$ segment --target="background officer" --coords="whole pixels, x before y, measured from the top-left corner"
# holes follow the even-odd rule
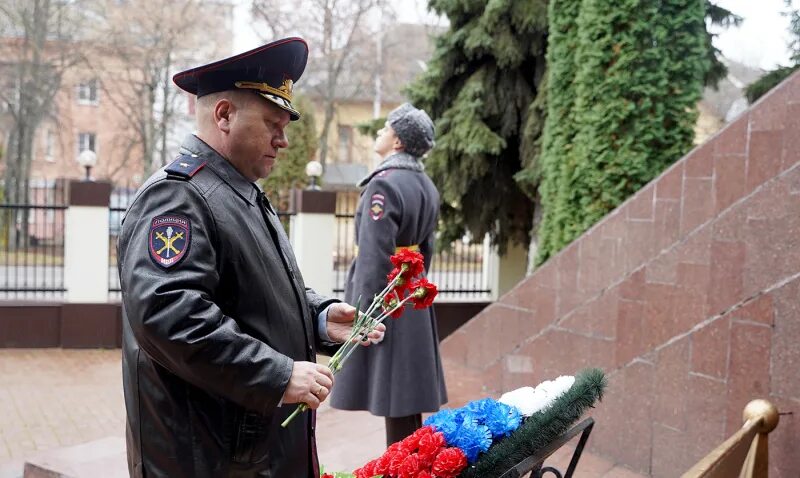
[[[346,285],[346,301],[353,303],[360,297],[365,309],[373,297],[385,287],[388,275],[393,267],[389,259],[399,248],[410,248],[423,253],[427,272],[434,253],[435,232],[439,208],[439,193],[425,172],[421,159],[434,145],[434,126],[427,113],[405,103],[388,115],[386,125],[377,135],[374,150],[384,159],[376,169],[358,185],[363,188],[355,217],[357,255],[349,269]],[[367,410],[375,415],[385,417],[387,446],[406,437],[421,426],[421,412],[435,412],[447,400],[446,390],[438,346],[439,342],[433,308],[418,310],[407,308],[399,319],[388,319],[386,339],[377,346],[358,350],[338,374],[331,402],[334,408],[349,410]]]

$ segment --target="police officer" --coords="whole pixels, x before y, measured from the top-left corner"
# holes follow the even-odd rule
[[[327,397],[334,378],[327,367],[314,363],[316,351],[347,339],[355,308],[319,295],[305,286],[286,236],[271,205],[254,181],[269,175],[279,150],[288,146],[284,129],[300,116],[292,106],[292,89],[305,67],[308,53],[305,41],[290,37],[239,55],[174,75],[175,84],[197,97],[197,134],[187,137],[176,160],[146,180],[125,216],[118,244],[119,269],[123,294],[123,366],[129,471],[135,477],[252,477],[306,478],[319,476],[314,434],[315,412],[304,413],[282,429],[279,424],[303,401],[315,410]],[[377,342],[384,335],[380,329],[369,337]]]
[[[373,172],[360,182],[362,189],[355,219],[357,254],[348,272],[345,300],[352,303],[360,297],[365,308],[374,296],[382,290],[393,267],[388,257],[403,248],[418,250],[424,255],[426,272],[434,252],[434,235],[439,211],[439,195],[433,183],[425,173],[421,158],[435,144],[433,123],[426,113],[406,103],[389,113],[384,129],[379,131],[374,150],[384,159]],[[399,319],[388,319],[386,339],[377,346],[358,350],[338,374],[331,401],[332,407],[345,410],[367,410],[375,415],[385,417],[387,446],[406,437],[421,426],[421,412],[435,412],[447,400],[446,390],[438,347],[438,334],[432,308],[417,310],[407,308]]]

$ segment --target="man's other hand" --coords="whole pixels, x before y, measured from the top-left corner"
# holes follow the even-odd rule
[[[346,303],[334,303],[329,307],[327,315],[327,332],[330,339],[338,343],[343,343],[349,338],[352,328],[355,315],[355,307]],[[360,344],[366,346],[379,343],[383,340],[386,327],[383,323],[377,325],[374,331],[370,332],[367,337],[368,340],[361,340]]]
[[[312,409],[317,409],[320,405],[328,396],[333,383],[333,374],[327,366],[311,362],[301,361],[295,361],[290,379],[283,396],[282,400],[283,404],[300,403],[305,403]]]

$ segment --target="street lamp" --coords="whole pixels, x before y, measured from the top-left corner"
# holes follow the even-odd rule
[[[323,169],[321,163],[315,160],[312,160],[307,163],[305,170],[306,174],[310,179],[310,183],[307,189],[312,190],[319,190],[322,188],[317,184],[318,178],[323,174]]]
[[[86,169],[86,175],[83,181],[91,181],[90,172],[91,168],[96,165],[97,161],[97,157],[95,152],[90,150],[83,150],[79,155],[77,159],[78,163]]]

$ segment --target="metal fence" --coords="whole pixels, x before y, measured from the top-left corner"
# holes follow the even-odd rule
[[[451,243],[450,248],[438,252],[434,255],[428,276],[430,280],[437,284],[442,299],[478,301],[491,299],[491,292],[484,269],[484,247],[482,243],[473,244],[466,240]],[[356,193],[343,192],[337,195],[336,222],[336,234],[334,264],[334,293],[343,296],[345,286],[347,270],[355,255],[354,219],[358,198]]]
[[[64,275],[64,213],[67,208],[65,188],[55,181],[39,181],[29,185],[29,200],[23,204],[0,202],[0,300],[63,300],[65,296]],[[440,251],[434,256],[429,277],[438,285],[442,299],[475,300],[489,300],[491,294],[483,267],[483,244],[471,244],[465,241],[458,241],[445,251]],[[354,216],[358,199],[357,193],[345,192],[337,195],[335,250],[333,260],[334,292],[343,295],[347,271],[355,252]],[[108,275],[109,301],[120,301],[121,294],[117,265],[116,247],[122,219],[136,192],[135,185],[113,187],[109,210],[109,264]],[[288,235],[292,210],[282,210],[288,203],[278,201],[278,215]]]
[[[109,260],[108,279],[109,301],[121,301],[121,294],[120,281],[117,266],[117,241],[125,211],[127,210],[135,196],[137,189],[137,185],[129,184],[131,185],[115,186],[112,190],[109,206]]]
[[[65,294],[64,279],[64,211],[67,209],[64,184],[46,180],[26,182],[27,200],[18,203],[5,201],[0,202],[0,300],[62,300]]]

